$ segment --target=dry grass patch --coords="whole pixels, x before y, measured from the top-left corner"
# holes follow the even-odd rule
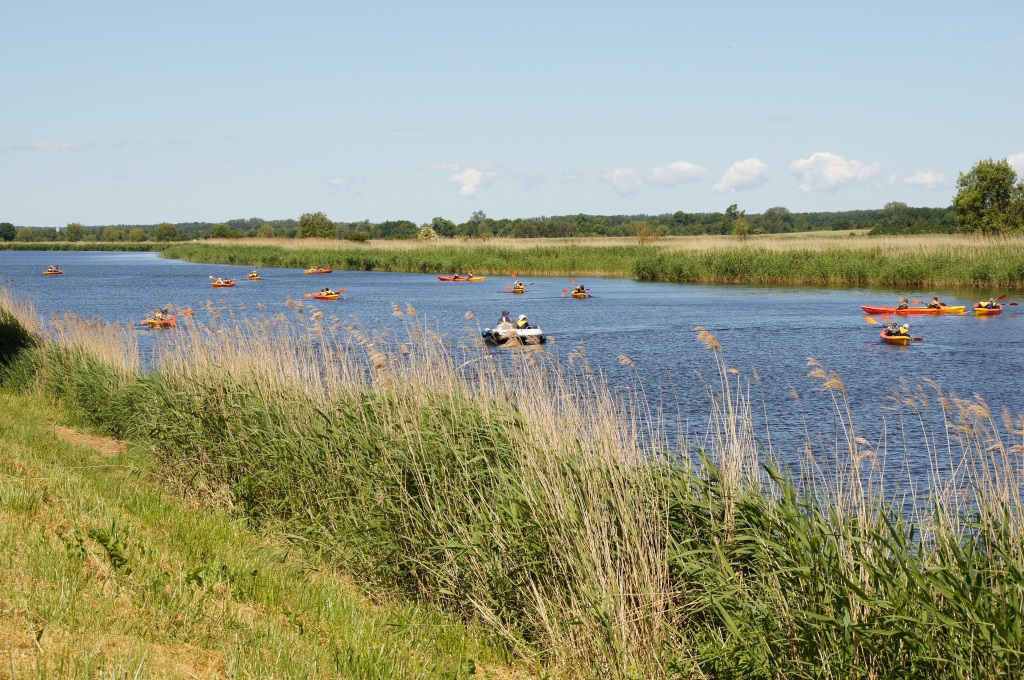
[[[95,450],[105,457],[113,457],[125,451],[126,447],[125,443],[114,438],[106,436],[86,434],[68,427],[54,425],[52,429],[59,438],[72,444],[86,447]]]

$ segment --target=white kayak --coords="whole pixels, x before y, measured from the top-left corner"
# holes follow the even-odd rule
[[[546,342],[546,338],[541,328],[533,328],[519,329],[504,321],[494,328],[487,328],[482,331],[482,337],[486,343],[495,345],[518,344],[541,344]]]

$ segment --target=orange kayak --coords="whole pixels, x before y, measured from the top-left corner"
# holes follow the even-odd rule
[[[313,293],[312,296],[313,298],[321,300],[338,300],[340,296],[336,293],[330,294]]]
[[[993,308],[989,308],[981,307],[977,304],[975,304],[974,309],[975,314],[979,316],[984,315],[995,315],[1001,313],[1004,305],[998,304]]]
[[[140,325],[148,325],[149,328],[153,328],[176,327],[176,316],[170,316],[159,319],[155,318],[144,319],[140,321]]]
[[[329,269],[319,268],[313,268],[311,269],[304,270],[304,274],[321,274],[332,273],[334,269],[327,268]]]
[[[471,277],[467,277],[441,276],[436,277],[441,281],[452,282],[458,282],[471,281],[475,282],[484,281],[486,277],[477,276]]]
[[[46,275],[57,275],[62,274],[65,272],[58,270],[54,270],[56,271],[44,271],[43,274]]]
[[[210,284],[214,287],[232,287],[236,285],[234,281],[225,281],[219,282],[215,281]]]

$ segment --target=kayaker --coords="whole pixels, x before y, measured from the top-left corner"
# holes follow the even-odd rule
[[[469,271],[468,273],[467,271],[466,277],[467,279],[471,279],[474,277],[474,273],[473,271]]]
[[[943,305],[939,301],[937,297],[933,297],[931,301],[927,305],[928,308],[933,309],[940,309]]]
[[[515,290],[524,290],[524,286],[517,278],[513,286],[514,291]]]
[[[988,309],[992,309],[996,307],[996,302],[993,298],[989,298],[988,301],[982,301],[977,304],[978,307]]]
[[[573,292],[576,293],[585,293],[585,287],[582,283],[575,288]]]
[[[908,308],[909,304],[907,300],[901,297],[899,299],[899,303],[897,307],[898,310],[903,310]]]
[[[516,324],[517,329],[530,329],[531,327],[527,319],[526,315],[520,315]]]
[[[909,336],[909,326],[908,324],[904,324],[899,327],[899,331],[898,335],[905,336]]]
[[[891,336],[898,335],[900,330],[899,324],[895,322],[891,322],[889,326],[885,330],[885,334]]]
[[[499,323],[505,323],[512,324],[512,320],[510,316],[510,312],[506,310],[503,310],[501,319]]]

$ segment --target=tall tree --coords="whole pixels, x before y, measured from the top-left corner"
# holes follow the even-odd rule
[[[77,242],[82,240],[84,236],[84,226],[79,223],[70,223],[66,225],[64,232],[65,240],[69,242]]]
[[[17,231],[14,225],[8,222],[2,222],[0,225],[0,238],[4,241],[14,241]]]
[[[300,216],[299,223],[298,238],[332,238],[336,236],[337,226],[322,212],[305,213]]]
[[[170,223],[160,223],[155,229],[154,235],[155,241],[173,241],[180,240],[181,235],[177,227]]]
[[[1017,175],[1006,159],[994,161],[990,158],[979,162],[967,173],[960,173],[957,184],[958,191],[953,201],[960,227],[965,231],[984,234],[996,234],[1024,227],[1024,182],[1017,182]]]

